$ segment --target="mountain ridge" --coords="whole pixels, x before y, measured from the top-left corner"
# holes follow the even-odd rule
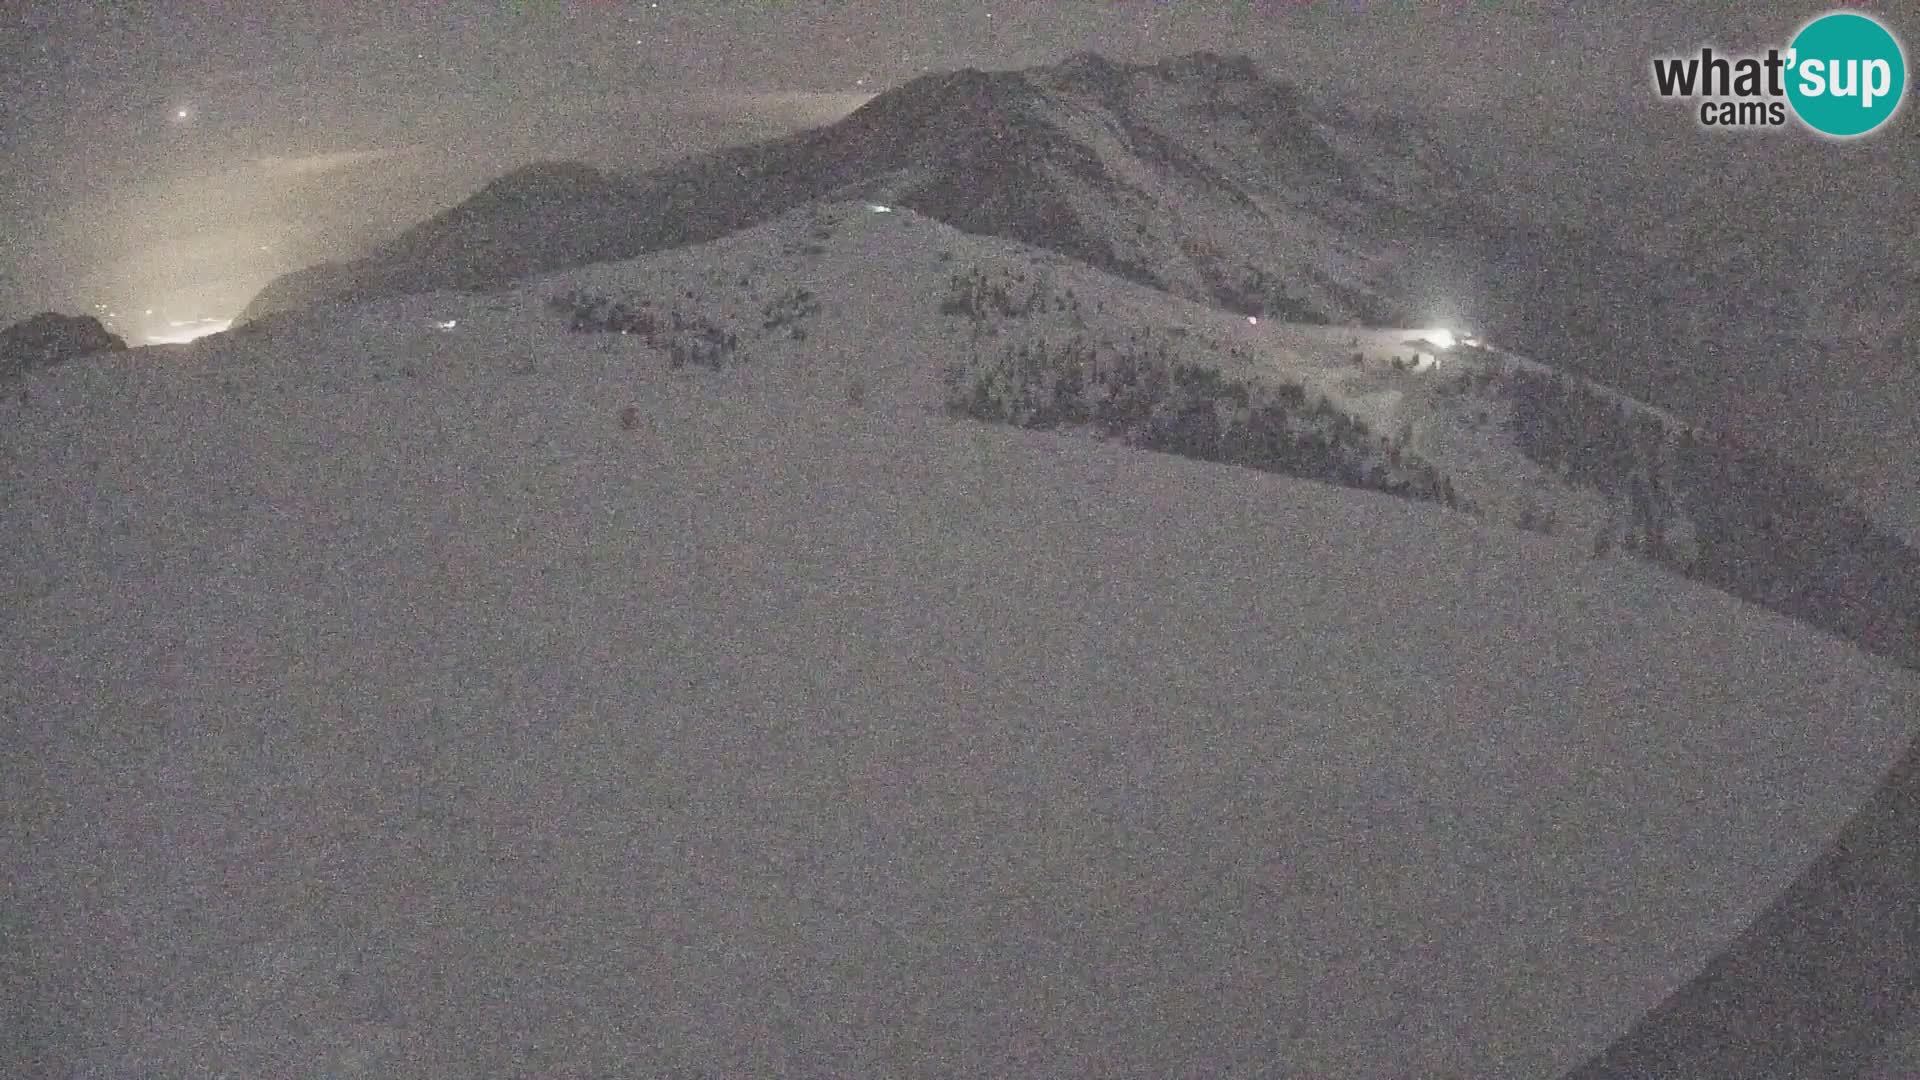
[[[528,282],[573,329],[662,350],[673,367],[726,369],[770,363],[866,367],[915,384],[914,403],[1001,424],[1121,440],[1130,445],[1439,502],[1496,524],[1542,533],[1583,556],[1631,555],[1827,631],[1903,666],[1920,668],[1920,556],[1817,477],[1710,428],[1499,347],[1433,345],[1419,328],[1364,329],[1245,318],[1112,275],[1044,248],[962,232],[906,209],[851,202],[810,206],[706,244],[544,275]]]
[[[958,228],[1044,246],[1147,285],[1246,314],[1372,325],[1471,324],[1523,353],[1676,411],[1702,416],[1722,414],[1729,394],[1749,393],[1763,414],[1783,372],[1815,361],[1837,327],[1807,311],[1777,306],[1777,286],[1739,276],[1736,260],[1704,242],[1698,251],[1641,250],[1646,229],[1610,229],[1604,220],[1561,220],[1489,183],[1474,156],[1502,150],[1444,143],[1429,125],[1386,110],[1348,104],[1266,75],[1249,58],[1208,52],[1128,64],[1083,51],[1054,64],[1009,71],[932,72],[887,90],[834,124],[688,158],[546,210],[544,233],[488,220],[476,205],[439,214],[352,263],[323,265],[277,279],[250,302],[242,319],[329,299],[374,297],[442,287],[493,288],[530,274],[711,240],[815,200],[864,198],[907,206]]]
[[[1291,117],[1271,149],[1311,150],[1315,169],[1336,169],[1342,159],[1300,127],[1303,98],[1292,85],[1263,79],[1250,59],[1202,53],[1149,65],[1125,65],[1085,52],[1060,65],[1024,71],[963,70],[928,74],[886,91],[836,124],[746,146],[716,151],[589,193],[568,211],[575,218],[601,218],[610,203],[630,216],[597,222],[601,232],[568,250],[527,251],[508,243],[513,231],[483,220],[505,208],[481,194],[407,231],[350,267],[276,281],[250,304],[243,320],[303,302],[347,296],[359,298],[439,287],[500,285],[535,269],[554,269],[711,239],[815,199],[833,196],[887,198],[965,230],[1005,236],[1063,252],[1139,281],[1194,296],[1210,295],[1205,282],[1246,268],[1204,265],[1181,276],[1157,268],[1158,264],[1220,261],[1173,236],[1136,253],[1087,225],[1085,208],[1066,205],[1062,182],[1076,179],[1102,193],[1132,198],[1135,212],[1151,214],[1159,193],[1126,181],[1166,169],[1186,196],[1211,191],[1243,211],[1258,210],[1246,184],[1222,169],[1221,154],[1197,154],[1145,115],[1142,88],[1185,95],[1187,113],[1211,112],[1236,122]],[[1087,143],[1087,133],[1064,130],[1081,106],[1105,111],[1095,124],[1121,139],[1105,158]],[[435,262],[453,249],[472,249],[464,274],[450,274]],[[1357,138],[1369,132],[1343,114]],[[1329,319],[1352,314],[1342,308],[1322,313]],[[482,251],[492,262],[484,267],[473,260]]]
[[[495,288],[532,274],[712,240],[813,201],[860,198],[905,206],[965,231],[1029,242],[1152,287],[1245,314],[1374,326],[1450,323],[1477,326],[1521,352],[1685,414],[1715,415],[1732,385],[1756,380],[1754,353],[1791,355],[1820,347],[1803,312],[1753,319],[1762,293],[1732,278],[1710,256],[1688,261],[1611,242],[1602,232],[1507,208],[1471,167],[1467,149],[1445,146],[1427,126],[1395,113],[1344,104],[1265,75],[1249,58],[1204,52],[1147,63],[1122,63],[1083,51],[1054,64],[1014,71],[936,71],[891,88],[834,124],[694,156],[635,178],[608,177],[582,191],[558,186],[530,222],[515,223],[513,204],[477,195],[347,264],[326,264],[277,279],[250,302],[242,320],[304,304],[449,288]]]

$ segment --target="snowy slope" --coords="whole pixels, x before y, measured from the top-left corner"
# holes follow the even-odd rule
[[[1457,349],[1428,371],[1396,371],[1389,358],[1411,356],[1413,328],[1371,330],[1254,320],[1128,282],[1047,251],[996,238],[968,235],[908,211],[872,212],[868,203],[837,203],[805,208],[713,243],[552,275],[536,287],[566,300],[581,325],[607,331],[623,327],[693,363],[794,365],[843,389],[855,370],[883,402],[927,407],[946,400],[945,373],[1003,403],[1023,365],[1041,364],[1040,391],[1065,362],[1083,368],[1073,379],[1089,392],[1087,366],[1145,364],[1213,370],[1238,383],[1271,391],[1300,387],[1296,421],[1338,440],[1354,469],[1344,482],[1391,489],[1395,477],[1366,478],[1375,465],[1415,484],[1446,482],[1461,508],[1486,520],[1545,532],[1576,552],[1634,554],[1817,626],[1879,654],[1920,668],[1920,556],[1872,525],[1842,497],[1788,466],[1685,424],[1670,414],[1498,348]],[[1214,397],[1217,426],[1252,431],[1250,403]],[[974,416],[1036,424],[1020,407],[986,407]],[[1185,406],[1171,394],[1155,410],[1178,414]],[[1292,468],[1314,475],[1311,459],[1296,455]],[[1066,423],[1059,430],[1090,434],[1100,427]],[[1323,398],[1336,416],[1312,416]]]
[[[1412,329],[1370,329],[1255,320],[1123,280],[1041,249],[1003,239],[970,235],[898,207],[876,213],[872,203],[828,203],[795,212],[712,243],[549,275],[529,287],[538,294],[591,298],[686,319],[734,336],[740,345],[725,364],[789,364],[823,378],[854,378],[892,405],[937,406],[943,401],[942,370],[956,365],[975,369],[1023,345],[1059,349],[1079,341],[1100,352],[1163,350],[1171,362],[1217,369],[1235,378],[1276,385],[1294,384],[1461,477],[1462,493],[1491,520],[1512,525],[1519,511],[1518,479],[1559,516],[1563,541],[1583,552],[1608,521],[1604,500],[1553,485],[1547,470],[1525,460],[1500,429],[1512,407],[1490,388],[1471,395],[1450,386],[1464,374],[1501,364],[1526,364],[1511,354],[1459,353],[1429,372],[1396,371],[1388,358],[1413,353]],[[953,298],[997,289],[1007,293],[1004,309],[955,314]],[[809,314],[797,320],[799,339],[777,315],[797,290],[807,293]],[[1475,423],[1464,414],[1477,406],[1492,415]],[[1349,363],[1353,351],[1366,353],[1364,367]],[[1663,423],[1676,423],[1670,415],[1646,408]]]
[[[1863,1080],[1900,1080],[1920,1074],[1920,1010],[1911,1010],[1902,1025],[1870,1060],[1869,1064],[1862,1072]]]
[[[972,323],[883,316],[931,302],[925,282],[1019,250],[980,248],[928,221],[844,211],[814,256],[806,217],[702,251],[579,270],[497,295],[431,294],[276,320],[184,346],[140,350],[30,375],[0,407],[4,491],[6,855],[25,932],[5,936],[0,994],[27,1038],[8,1075],[295,1075],[700,1074],[1542,1076],[1584,1059],[1692,973],[1821,849],[1910,737],[1920,681],[1826,636],[1635,563],[1578,559],[1556,543],[1403,500],[937,415],[934,353],[971,347]],[[567,289],[641,295],[738,336],[739,365],[678,370],[632,335],[573,333],[546,301]],[[1061,261],[1051,267],[1107,327],[1130,296]],[[808,261],[818,313],[780,323],[793,278],[783,244]]]

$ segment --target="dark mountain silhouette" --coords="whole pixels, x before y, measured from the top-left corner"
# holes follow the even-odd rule
[[[322,264],[278,278],[250,304],[242,320],[327,300],[353,300],[442,289],[487,287],[543,270],[631,256],[634,247],[617,226],[638,214],[643,204],[638,192],[624,182],[584,164],[547,162],[526,166],[492,182],[460,204],[412,228],[369,257],[344,264]]]
[[[1920,742],[1914,742],[1838,836],[1781,896],[1693,978],[1653,1009],[1623,1037],[1567,1075],[1565,1080],[1619,1080],[1644,1076],[1737,1080],[1861,1076],[1889,1037],[1920,1012],[1920,988],[1913,975],[1920,964],[1920,772]]]
[[[96,318],[89,316],[71,316],[49,311],[31,317],[0,331],[0,376],[10,375],[63,362],[78,357],[105,351],[124,351],[127,347],[124,340],[106,330]]]

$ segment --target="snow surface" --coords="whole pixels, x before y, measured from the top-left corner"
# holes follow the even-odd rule
[[[1912,735],[1920,680],[1812,630],[1637,563],[1581,559],[1557,545],[1425,505],[1110,445],[952,421],[926,409],[944,339],[908,313],[924,286],[898,260],[924,259],[942,276],[1002,250],[903,213],[864,214],[811,271],[823,308],[808,339],[754,338],[738,369],[674,371],[633,338],[569,333],[542,301],[561,288],[662,289],[767,273],[768,296],[792,283],[765,235],[567,274],[499,295],[433,294],[276,320],[268,327],[31,374],[0,408],[4,503],[6,855],[17,927],[0,947],[11,1075],[453,1076],[539,1074],[1551,1076],[1600,1049],[1717,951],[1824,847]]]
[[[1909,1011],[1902,1024],[1890,1036],[1887,1041],[1871,1059],[1861,1074],[1863,1080],[1909,1080],[1920,1073],[1920,1011]]]
[[[1237,379],[1296,384],[1422,457],[1450,478],[1461,497],[1492,521],[1514,524],[1526,510],[1552,515],[1559,543],[1585,556],[1596,532],[1617,531],[1620,510],[1594,490],[1569,484],[1523,454],[1505,430],[1512,403],[1497,390],[1469,389],[1461,380],[1475,370],[1541,366],[1498,349],[1454,349],[1431,371],[1395,371],[1393,358],[1410,359],[1423,328],[1366,329],[1264,320],[1249,326],[1241,316],[1126,281],[1063,257],[1013,241],[968,235],[909,211],[877,217],[855,202],[803,209],[713,243],[554,274],[534,288],[551,294],[572,291],[629,302],[648,298],[662,314],[668,306],[736,331],[754,357],[798,366],[818,377],[857,376],[884,400],[928,405],[940,400],[940,368],[948,361],[997,358],[1018,344],[1058,350],[1074,342],[1110,351],[1163,349],[1174,361],[1218,369]],[[1021,301],[1042,301],[1034,312],[975,320],[941,313],[955,276],[977,271]],[[801,282],[818,297],[822,310],[802,343],[761,327],[767,306]],[[1635,402],[1633,406],[1678,429],[1677,418]]]

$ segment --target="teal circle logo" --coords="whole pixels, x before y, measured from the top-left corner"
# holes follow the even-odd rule
[[[1790,44],[1787,95],[1796,114],[1812,129],[1830,136],[1845,138],[1862,135],[1877,129],[1895,114],[1904,96],[1906,67],[1903,49],[1889,30],[1872,17],[1852,12],[1838,12],[1819,17],[1802,28]]]

